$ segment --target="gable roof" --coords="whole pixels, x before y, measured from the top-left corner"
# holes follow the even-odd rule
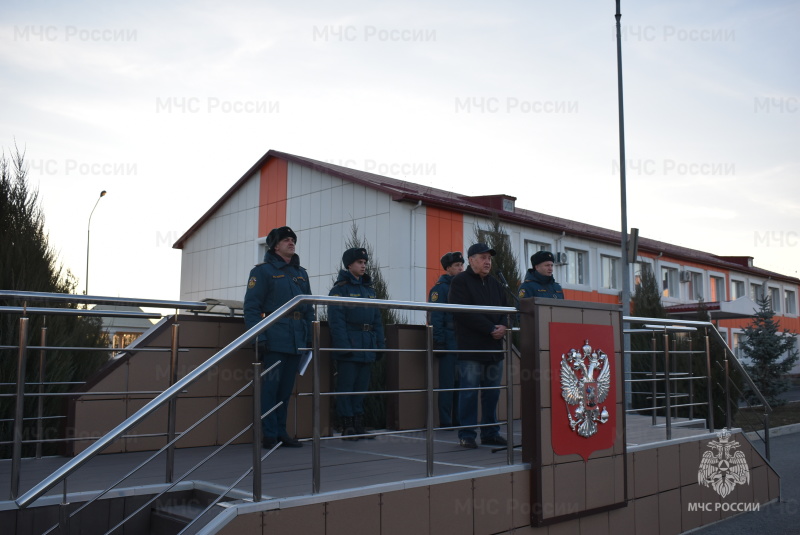
[[[469,196],[320,161],[270,149],[196,222],[174,243],[173,248],[182,249],[187,239],[210,218],[238,188],[272,158],[278,158],[388,194],[394,201],[417,203],[421,201],[423,205],[460,212],[482,217],[498,217],[501,221],[616,245],[620,244],[621,232],[514,207],[512,212],[503,209],[503,200],[516,201],[515,197],[509,195]],[[726,257],[641,237],[638,241],[638,251],[656,255],[661,253],[672,258],[703,264],[708,266],[799,284],[800,279],[752,266],[752,257]],[[741,261],[750,258],[749,262]]]

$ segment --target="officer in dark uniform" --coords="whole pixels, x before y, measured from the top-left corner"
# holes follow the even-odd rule
[[[547,298],[564,299],[564,294],[560,285],[556,283],[553,276],[554,262],[554,257],[552,253],[548,251],[539,251],[530,257],[533,268],[528,270],[524,282],[519,286],[519,298],[542,297]]]
[[[432,311],[430,317],[430,322],[433,328],[434,349],[453,351],[449,353],[437,353],[439,378],[438,389],[450,389],[457,388],[456,371],[458,357],[454,322],[452,313],[441,311]],[[447,303],[452,278],[464,270],[464,259],[461,252],[448,252],[441,259],[441,264],[446,273],[441,275],[429,293],[428,301],[432,303]],[[439,426],[444,427],[450,427],[458,424],[458,392],[438,392]]]
[[[262,420],[263,437],[262,444],[264,448],[272,448],[279,442],[288,447],[302,447],[301,443],[287,434],[286,427],[288,402],[294,387],[300,359],[298,348],[311,346],[311,323],[313,319],[313,309],[311,305],[304,305],[279,320],[258,336],[258,353],[265,370],[280,360],[278,365],[269,373],[263,376],[261,396],[262,415],[279,402],[284,403]],[[295,296],[311,293],[308,274],[299,262],[299,256],[295,254],[296,234],[287,226],[271,230],[267,237],[267,250],[263,263],[257,265],[251,270],[244,301],[244,319],[248,330]]]
[[[368,349],[381,350],[385,349],[384,332],[379,308],[348,305],[328,305],[328,319],[333,347],[343,349],[333,354],[337,365],[336,392],[364,392],[368,390],[371,373],[371,365],[376,359],[377,355],[376,351],[352,352],[348,349]],[[368,257],[366,249],[360,248],[351,248],[344,252],[342,260],[346,269],[340,270],[337,280],[328,295],[338,297],[377,298],[376,293],[372,286],[371,279],[366,272]],[[345,395],[336,397],[336,411],[343,425],[343,435],[364,434],[364,414],[363,395]]]

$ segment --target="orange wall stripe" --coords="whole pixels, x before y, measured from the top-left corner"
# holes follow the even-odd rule
[[[426,289],[423,298],[427,302],[427,293],[443,272],[440,262],[441,257],[447,252],[460,251],[465,254],[463,247],[463,215],[456,212],[426,206]]]
[[[582,291],[578,290],[564,289],[564,293],[565,299],[599,303],[614,304],[619,305],[620,301],[619,296],[614,294],[602,294],[596,291]]]
[[[276,158],[271,158],[260,170],[259,206],[258,219],[258,237],[265,237],[271,229],[286,225],[287,191],[287,183],[288,165],[286,161]]]

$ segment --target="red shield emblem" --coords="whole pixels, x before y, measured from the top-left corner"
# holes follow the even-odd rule
[[[550,323],[551,415],[551,438],[553,450],[557,455],[579,454],[587,461],[592,452],[612,448],[616,437],[616,369],[614,339],[614,332],[612,326],[560,323]]]

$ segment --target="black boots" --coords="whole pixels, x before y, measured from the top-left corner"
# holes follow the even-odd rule
[[[342,435],[343,437],[357,434],[355,427],[355,421],[354,417],[342,417]],[[353,441],[357,441],[359,439],[357,438],[343,438],[343,440]]]
[[[361,435],[366,434],[364,427],[364,414],[358,414],[354,416],[354,424],[355,434]],[[365,436],[364,439],[372,440],[376,437],[372,436]]]

